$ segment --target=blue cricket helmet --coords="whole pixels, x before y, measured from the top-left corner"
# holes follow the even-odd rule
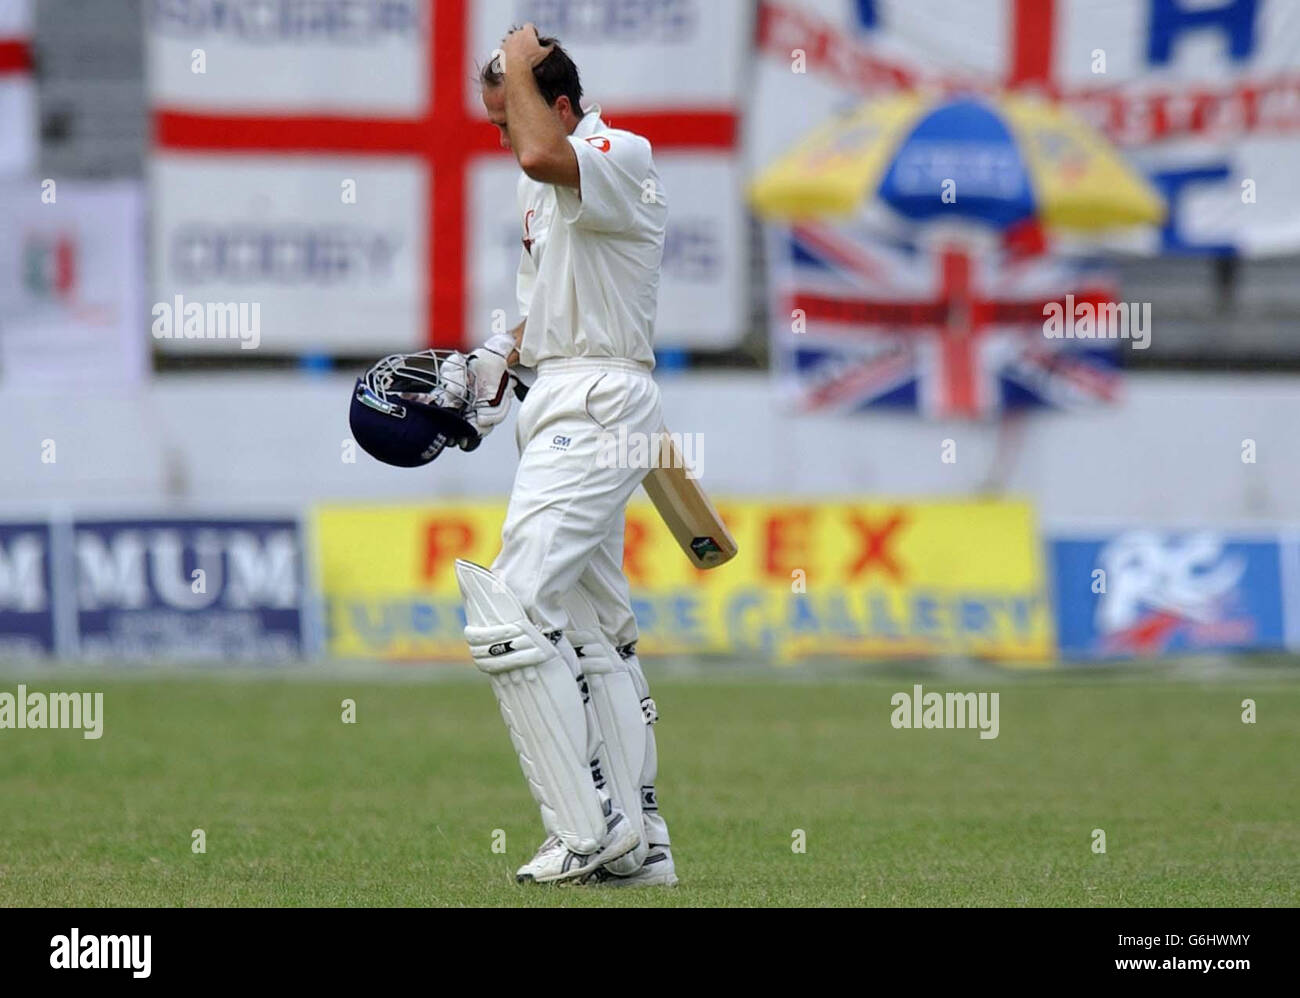
[[[384,463],[400,467],[419,467],[432,461],[449,445],[459,445],[470,451],[481,441],[478,432],[464,416],[471,404],[465,377],[443,377],[443,363],[454,351],[427,350],[411,354],[395,354],[384,357],[357,380],[352,393],[349,421],[354,440],[371,456]]]

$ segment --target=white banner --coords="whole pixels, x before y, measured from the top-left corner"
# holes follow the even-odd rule
[[[44,183],[25,180],[0,185],[0,217],[5,219],[6,238],[0,241],[0,377],[7,389],[49,391],[109,389],[144,379],[148,364],[148,347],[142,334],[146,321],[143,290],[144,248],[141,189],[137,181]]]
[[[187,3],[149,3],[147,7],[149,73],[153,104],[198,110],[268,109],[410,115],[423,110],[427,92],[427,6],[423,0],[357,0],[344,4],[305,4],[297,2],[220,3],[215,0],[193,0]]]
[[[310,352],[364,352],[421,348],[423,335],[423,283],[428,264],[425,240],[425,177],[419,164],[398,159],[312,157],[308,162],[249,157],[199,157],[157,155],[153,165],[154,233],[152,251],[156,316],[153,335],[160,349],[171,352],[236,352],[258,349],[275,354]],[[241,336],[223,335],[206,321],[207,307],[242,305],[260,327]],[[168,326],[176,297],[204,308],[203,323]]]

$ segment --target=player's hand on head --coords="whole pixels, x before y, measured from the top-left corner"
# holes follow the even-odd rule
[[[535,25],[530,22],[520,27],[512,29],[504,38],[501,50],[506,61],[513,59],[531,69],[547,58],[553,49],[552,45],[542,45],[539,39],[540,35]]]

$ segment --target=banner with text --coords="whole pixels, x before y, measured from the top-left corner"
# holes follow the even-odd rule
[[[729,655],[786,661],[823,654],[880,658],[955,655],[1037,664],[1054,658],[1055,638],[1033,513],[1028,505],[1009,502],[824,502],[738,501],[718,504],[741,549],[737,559],[718,569],[700,572],[687,563],[651,505],[637,502],[628,507],[624,558],[645,654]],[[453,503],[398,507],[321,506],[313,515],[318,583],[324,598],[328,653],[349,658],[465,660],[464,619],[453,570],[456,557],[490,565],[498,551],[505,504]],[[390,554],[379,562],[372,555],[376,549]]]
[[[51,573],[51,531],[48,523],[0,523],[0,662],[23,661],[52,655],[55,649],[54,591]]]
[[[91,661],[141,660],[273,663],[303,656],[303,553],[296,519],[166,519],[79,520],[71,526],[72,592],[75,601],[76,655]]]

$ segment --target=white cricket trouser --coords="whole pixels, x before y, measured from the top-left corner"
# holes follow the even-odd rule
[[[658,388],[644,364],[606,357],[542,361],[537,379],[517,414],[516,433],[520,459],[503,529],[502,550],[491,569],[520,600],[534,623],[545,633],[570,626],[560,601],[566,592],[579,585],[594,603],[604,635],[617,646],[636,640],[637,631],[622,563],[626,503],[646,475],[646,468],[611,467],[607,434],[659,433],[663,425]]]

